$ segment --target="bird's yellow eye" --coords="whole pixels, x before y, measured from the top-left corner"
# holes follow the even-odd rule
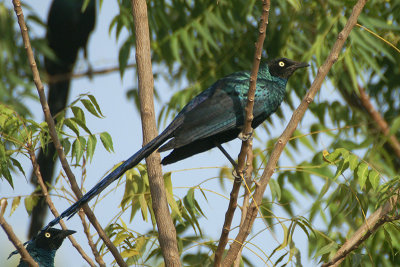
[[[285,65],[286,64],[282,61],[281,61],[278,63],[280,67],[284,67]]]
[[[50,238],[51,234],[47,232],[46,231],[45,236],[46,238]]]

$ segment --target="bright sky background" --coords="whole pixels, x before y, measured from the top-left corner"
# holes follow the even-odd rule
[[[87,165],[87,178],[84,186],[88,190],[109,170],[116,164],[128,158],[141,147],[142,141],[140,117],[132,102],[128,101],[125,93],[136,84],[136,76],[132,70],[128,70],[121,81],[119,72],[103,75],[94,76],[93,81],[86,78],[75,79],[71,85],[72,91],[69,102],[76,98],[79,94],[89,92],[96,97],[104,115],[105,119],[98,119],[87,113],[86,117],[89,128],[93,133],[109,132],[113,138],[115,153],[108,153],[102,146],[99,139],[93,161]],[[209,178],[216,177],[219,169],[207,167],[216,167],[229,164],[219,150],[214,150],[204,153],[174,164],[163,167],[163,171],[171,171],[188,169],[192,170],[174,173],[172,177],[175,195],[182,198],[190,187],[194,186]],[[115,39],[115,33],[108,35],[109,25],[112,19],[118,11],[116,1],[104,1],[97,19],[95,31],[89,39],[89,58],[94,70],[118,65],[118,53],[119,45]],[[204,235],[217,240],[220,234],[231,188],[230,182],[226,182],[226,190],[221,190],[218,179],[213,179],[202,184],[204,188],[218,192],[227,198],[207,192],[207,202],[198,191],[196,195],[202,209],[206,214],[207,218],[200,221]],[[27,176],[13,175],[15,191],[4,180],[0,184],[0,196],[10,198],[14,196],[27,196],[34,190],[29,181],[32,168],[29,161],[20,157]],[[112,193],[96,207],[95,212],[100,223],[105,227],[116,214],[124,191],[123,184],[118,190]],[[12,199],[10,199],[6,215],[6,219],[13,227],[18,237],[24,242],[27,238],[29,220],[22,201],[20,206],[10,218],[8,216]],[[56,266],[88,266],[67,239],[56,255]],[[0,231],[0,266],[15,266],[19,259],[18,255],[7,261],[8,254],[14,249],[3,231]],[[268,231],[263,231],[250,241],[256,244],[268,255],[279,243],[273,239]],[[78,231],[74,236],[89,255],[93,258],[85,237],[79,217],[77,216],[66,222],[69,228]],[[163,102],[168,100],[174,91],[185,88],[186,82],[178,82],[172,87],[163,81],[155,81]],[[139,212],[135,219],[129,223],[129,215],[123,217],[128,226],[138,232],[144,233],[151,229],[151,223],[144,223]],[[47,22],[47,13],[50,6],[50,0],[32,0],[28,2],[43,19]],[[307,236],[298,230],[295,236],[295,242],[302,252],[302,264],[307,265],[311,263],[307,261]],[[224,146],[235,158],[240,148],[240,142],[235,140]],[[32,112],[38,120],[44,120],[40,105],[35,102],[29,102]],[[271,127],[273,138],[282,132],[284,126],[281,121],[274,117],[275,128]],[[299,196],[302,205],[297,211],[299,215],[304,215],[310,205],[309,200]],[[52,198],[60,214],[69,204],[64,199]],[[256,256],[245,249],[246,254],[257,267],[265,264]],[[86,71],[86,64],[81,55],[80,60],[75,68],[75,72]],[[261,220],[257,220],[253,229],[253,235],[266,227]],[[45,31],[34,27],[29,30],[44,37]],[[311,123],[312,117],[308,116],[303,120],[302,124],[308,127]],[[270,138],[259,129],[258,133],[264,141]],[[108,267],[112,261],[112,257],[107,255],[104,259]],[[284,106],[284,111],[288,119],[291,113],[288,108]],[[326,97],[331,97],[333,89],[326,89]],[[75,169],[75,174],[79,180],[81,176],[80,169]],[[229,238],[234,238],[238,231],[232,231]],[[162,104],[156,102],[156,111],[160,110]],[[235,216],[234,225],[238,225],[239,216]],[[257,248],[251,247],[257,254],[263,255]],[[125,31],[119,41],[124,41],[126,37]],[[282,160],[281,164],[287,163],[293,165],[287,160]],[[49,213],[47,222],[54,217]],[[282,243],[282,237],[278,235],[277,240]],[[303,155],[299,158],[301,162],[307,155]],[[269,187],[265,193],[270,196]],[[287,217],[284,213],[276,215]],[[130,63],[135,59],[132,54]],[[253,48],[253,41],[249,45]],[[320,147],[315,149],[323,147],[322,141]],[[240,215],[237,209],[236,215]],[[6,4],[11,5],[9,0]]]

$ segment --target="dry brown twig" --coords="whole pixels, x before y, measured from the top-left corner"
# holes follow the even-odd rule
[[[55,123],[50,113],[49,108],[44,91],[44,87],[41,81],[37,66],[30,43],[27,27],[25,23],[20,1],[18,0],[13,0],[14,9],[17,17],[28,58],[33,75],[33,79],[37,89],[41,104],[45,117],[45,121],[47,122],[49,129],[49,133],[56,149],[62,166],[69,180],[72,189],[77,198],[82,198],[82,193],[70,168],[55,129]],[[85,213],[96,230],[114,257],[119,266],[127,266],[123,259],[116,248],[105,233],[94,214],[89,207],[87,203],[82,207]]]
[[[286,128],[278,140],[273,150],[259,182],[259,186],[257,186],[253,195],[253,200],[248,210],[246,218],[236,237],[234,242],[231,245],[223,262],[223,266],[231,266],[250,232],[258,212],[258,204],[261,203],[264,192],[275,169],[280,156],[287,142],[292,135],[305,112],[319,90],[328,72],[332,66],[337,60],[340,52],[353,27],[357,23],[357,19],[361,12],[367,0],[358,0],[353,9],[352,13],[347,22],[343,30],[339,34],[335,43],[328,57],[322,66],[318,69],[318,73],[309,90],[297,109],[294,112],[291,119]]]
[[[21,256],[21,259],[29,264],[29,266],[37,267],[39,266],[34,260],[28,252],[25,247],[15,234],[12,228],[5,220],[3,216],[4,216],[5,211],[7,204],[7,200],[4,198],[0,200],[0,224],[7,235],[9,239],[17,249]]]
[[[92,71],[88,70],[80,73],[73,73],[61,74],[49,76],[46,79],[48,83],[54,83],[71,79],[73,79],[85,77],[90,77],[96,75],[102,75],[121,70],[120,69],[119,65],[115,67],[105,68]],[[131,63],[133,64],[129,64],[125,67],[126,69],[136,67],[136,64]]]
[[[132,9],[135,27],[136,43],[136,58],[138,78],[139,97],[141,105],[140,109],[141,113],[143,138],[143,144],[147,143],[157,136],[157,131],[154,108],[154,102],[153,89],[154,85],[150,49],[150,42],[147,11],[147,5],[145,0],[132,0]],[[175,227],[170,216],[162,171],[160,162],[161,162],[160,154],[156,152],[150,155],[146,160],[149,178],[149,183],[152,201],[152,207],[154,212],[158,230],[158,237],[165,264],[167,266],[181,266]]]
[[[90,228],[86,221],[84,213],[81,209],[78,213],[79,216],[82,222],[83,228],[85,233],[88,240],[88,242],[96,261],[99,265],[99,266],[104,267],[106,266],[105,262],[104,262],[102,257],[98,251],[92,237],[90,233]]]
[[[257,76],[262,54],[263,44],[266,35],[266,31],[270,7],[270,0],[263,0],[263,10],[259,27],[259,36],[256,45],[252,70],[250,78],[250,83],[247,102],[245,110],[246,112],[245,122],[242,133],[245,136],[252,132],[251,124],[253,119],[253,113],[254,99],[256,87]],[[218,246],[215,255],[214,266],[220,266],[227,242],[235,210],[237,206],[237,200],[240,187],[242,181],[235,181],[230,195],[230,199],[227,211],[226,211],[224,223]],[[251,145],[252,139],[250,139],[243,141],[238,159],[238,165],[236,169],[236,173],[241,176],[243,181],[248,182],[243,178],[243,173],[246,165],[248,168],[252,165],[252,149]],[[246,178],[251,178],[251,172],[246,172]],[[250,187],[249,183],[246,187]],[[247,156],[249,152],[251,155]]]
[[[27,147],[33,168],[34,173],[41,188],[44,197],[46,202],[54,216],[58,218],[59,214],[55,207],[53,202],[52,201],[49,193],[41,175],[38,163],[37,162],[35,154],[31,146],[31,144],[28,144]],[[86,261],[91,266],[96,266],[92,260],[84,251],[81,246],[80,246],[72,235],[69,235],[68,237],[72,244]],[[64,222],[61,219],[60,224],[62,228],[62,229],[66,230],[68,229]]]

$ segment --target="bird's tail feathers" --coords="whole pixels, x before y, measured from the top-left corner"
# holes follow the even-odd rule
[[[46,230],[51,227],[59,223],[60,220],[66,217],[71,218],[82,206],[90,201],[94,197],[100,193],[109,185],[120,177],[128,170],[132,168],[137,165],[140,161],[148,156],[164,143],[165,141],[169,139],[176,128],[180,125],[181,121],[178,117],[158,136],[148,143],[132,156],[113,171],[104,178],[89,191],[85,195],[66,210],[58,217],[51,221],[42,231]]]

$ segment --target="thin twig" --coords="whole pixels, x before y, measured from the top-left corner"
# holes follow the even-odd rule
[[[400,158],[400,142],[399,142],[394,134],[390,134],[390,129],[387,122],[385,120],[372,104],[368,95],[365,91],[361,86],[358,86],[358,87],[360,94],[360,98],[361,102],[364,107],[369,113],[372,118],[376,123],[378,126],[380,131],[389,139],[389,143],[393,149],[397,157]]]
[[[293,134],[309,105],[313,100],[316,94],[319,90],[327,74],[333,65],[337,60],[340,52],[345,42],[354,26],[357,22],[357,19],[361,12],[367,0],[358,0],[353,9],[352,13],[347,22],[343,30],[338,34],[337,39],[329,55],[323,65],[318,69],[318,73],[309,90],[297,109],[294,112],[291,119],[286,128],[278,140],[273,150],[253,196],[253,200],[250,206],[244,223],[233,243],[232,243],[224,260],[223,266],[231,266],[243,244],[250,232],[258,212],[257,206],[261,203],[264,192],[275,169],[280,156],[285,146],[289,139]]]
[[[389,199],[383,207],[381,207],[368,217],[364,224],[348,239],[336,253],[332,259],[328,262],[322,265],[323,267],[334,266],[338,266],[345,258],[350,253],[356,249],[383,225],[388,222],[400,219],[396,215],[393,219],[387,215],[396,208],[397,203],[398,199],[398,195],[395,195]]]
[[[89,77],[97,75],[101,75],[117,71],[121,70],[120,69],[119,65],[115,67],[106,68],[90,71],[92,70],[88,70],[80,73],[67,73],[48,76],[46,80],[47,80],[48,83],[53,83],[84,77]],[[124,68],[131,68],[136,67],[136,64],[132,63],[133,64],[129,64]]]
[[[239,226],[239,230],[243,225],[246,217],[249,204],[250,196],[251,198],[251,193],[250,189],[252,185],[252,181],[251,176],[253,169],[253,165],[251,164],[247,164],[246,173],[244,184],[245,190],[244,194],[242,207],[241,212],[241,221]],[[252,144],[252,140],[251,140],[248,151],[247,156],[247,163],[253,162]],[[239,251],[233,265],[235,267],[239,267],[240,265],[243,246]]]
[[[88,240],[88,242],[96,261],[99,265],[99,266],[104,267],[106,266],[105,262],[104,262],[102,257],[98,251],[95,244],[94,245],[93,239],[90,233],[90,228],[85,219],[84,213],[81,209],[78,213],[79,216],[82,222],[83,227],[84,229],[84,233],[85,233]]]
[[[7,204],[7,200],[3,197],[0,201],[0,208],[1,206],[0,215],[0,224],[3,229],[7,235],[9,239],[17,249],[21,256],[21,260],[22,260],[29,264],[29,266],[38,267],[39,265],[34,260],[28,252],[25,247],[17,237],[14,232],[12,228],[5,220],[3,216],[4,216],[5,211]]]
[[[44,197],[46,202],[54,216],[58,218],[59,214],[55,207],[49,194],[46,186],[43,180],[36,158],[34,151],[32,149],[31,144],[27,144],[27,147],[31,162],[33,166],[33,170],[36,177],[39,185],[41,188]],[[92,260],[84,251],[72,235],[69,235],[68,237],[72,244],[86,261],[87,261],[90,266],[96,266]],[[63,230],[67,230],[68,229],[65,224],[64,221],[60,221],[60,224]]]
[[[263,0],[263,11],[260,19],[259,34],[254,55],[253,65],[250,80],[247,103],[245,108],[246,114],[245,121],[242,133],[246,136],[253,132],[251,125],[253,118],[254,96],[255,96],[257,76],[262,54],[263,45],[266,34],[270,7],[270,0]],[[237,200],[240,187],[240,183],[235,182],[231,192],[229,205],[225,215],[225,219],[219,242],[215,255],[214,266],[220,266],[227,242],[235,210],[237,206]],[[238,166],[236,170],[236,173],[241,176],[244,182],[243,171],[246,165],[253,164],[246,159],[248,152],[252,153],[250,146],[251,139],[247,140],[242,142],[241,150],[238,159]]]
[[[135,47],[137,68],[139,95],[143,137],[143,144],[147,143],[157,136],[157,131],[154,107],[154,83],[152,69],[148,20],[146,0],[132,0],[132,11],[134,20],[136,48]],[[177,267],[181,266],[176,235],[176,230],[170,214],[168,204],[162,171],[160,162],[161,162],[160,154],[157,151],[146,158],[147,167],[149,179],[149,184],[152,201],[152,208],[154,212],[158,230],[158,238],[163,256],[165,265],[170,266]]]
[[[49,129],[49,133],[56,149],[62,166],[70,182],[73,191],[77,198],[83,197],[74,175],[68,163],[55,129],[55,124],[50,112],[46,97],[44,91],[44,87],[41,81],[39,73],[30,42],[26,24],[25,23],[20,1],[18,0],[13,0],[14,9],[17,16],[18,22],[30,65],[33,75],[33,79],[39,95],[40,101],[45,117],[45,121],[47,122]],[[82,207],[85,213],[96,230],[114,257],[119,266],[127,266],[123,259],[116,248],[105,233],[94,214],[89,207],[87,203]]]

